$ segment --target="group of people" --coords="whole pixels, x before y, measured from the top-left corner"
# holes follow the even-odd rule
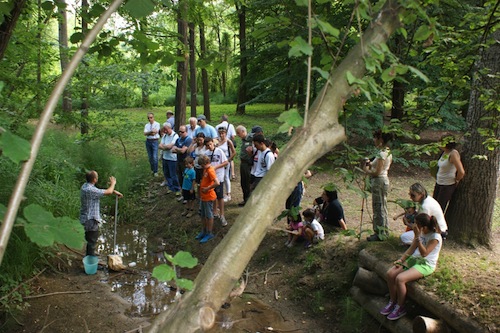
[[[231,181],[236,179],[233,159],[236,157],[237,137],[241,139],[239,155],[241,161],[240,174],[240,182],[243,194],[243,201],[237,205],[244,206],[251,193],[268,171],[277,157],[277,149],[271,150],[271,144],[264,136],[262,127],[254,126],[249,134],[243,125],[235,127],[229,123],[227,115],[221,116],[221,122],[216,127],[208,124],[206,116],[190,117],[189,124],[179,126],[177,132],[174,131],[173,121],[174,117],[172,111],[167,111],[167,121],[161,126],[154,119],[153,113],[148,113],[148,122],[143,129],[146,137],[146,148],[151,170],[154,176],[158,176],[158,150],[162,162],[164,181],[160,184],[167,187],[167,194],[175,193],[177,199],[187,205],[182,215],[188,217],[193,217],[196,197],[200,200],[200,214],[203,221],[203,230],[197,239],[204,243],[212,238],[213,218],[218,217],[222,226],[227,226],[227,221],[224,214],[224,203],[232,200],[231,193]],[[200,157],[207,157],[210,165],[202,164],[205,160]],[[212,205],[204,204],[205,201],[213,201]],[[217,181],[212,179],[212,169]]]
[[[447,134],[440,139],[440,148],[442,152],[437,163],[436,181],[433,196],[429,196],[427,191],[422,184],[416,183],[410,186],[409,193],[410,198],[413,203],[407,206],[404,213],[393,218],[396,219],[403,216],[403,222],[406,226],[406,230],[400,237],[403,244],[410,246],[386,273],[390,299],[385,307],[379,311],[390,320],[397,320],[406,314],[405,303],[408,282],[414,281],[433,273],[436,267],[443,241],[448,236],[448,226],[445,218],[445,214],[454,191],[465,174],[459,153],[456,149],[456,143],[453,135]],[[363,163],[363,171],[370,176],[373,216],[373,234],[366,239],[369,241],[382,241],[388,236],[387,197],[389,185],[388,171],[392,162],[389,144],[393,138],[391,134],[376,130],[373,137],[374,143],[378,150],[378,154],[373,160],[367,159]]]
[[[214,237],[213,230],[214,216],[218,216],[222,226],[228,225],[224,215],[224,202],[231,200],[231,180],[235,178],[233,160],[236,155],[236,135],[241,139],[239,154],[240,162],[240,182],[244,200],[237,205],[244,206],[253,191],[272,166],[278,155],[278,149],[271,149],[272,144],[266,140],[261,126],[254,126],[249,134],[243,125],[235,127],[228,123],[228,118],[224,115],[221,123],[215,127],[208,124],[204,115],[189,120],[189,124],[180,126],[177,134],[174,129],[167,112],[167,120],[162,127],[154,120],[154,115],[150,112],[144,132],[151,171],[157,176],[158,160],[158,149],[161,153],[164,179],[162,185],[168,187],[167,193],[175,193],[179,200],[186,204],[183,216],[190,217],[194,215],[195,203],[199,197],[199,212],[202,222],[202,229],[196,237],[203,244]],[[409,187],[409,197],[414,204],[407,206],[404,213],[393,218],[402,217],[407,229],[401,236],[401,242],[409,247],[387,272],[390,301],[380,312],[390,320],[396,320],[407,314],[404,305],[406,294],[406,283],[417,280],[432,273],[436,267],[443,241],[447,237],[448,227],[444,214],[454,191],[465,174],[455,142],[449,134],[440,139],[442,153],[439,158],[434,195],[430,196],[423,185],[416,183]],[[325,231],[331,228],[347,230],[344,212],[336,191],[324,189],[321,197],[314,199],[312,208],[305,209],[302,213],[288,214],[288,237],[285,245],[290,248],[302,237],[306,248],[324,239]],[[373,234],[366,239],[369,241],[383,241],[388,235],[388,221],[387,198],[389,186],[388,172],[393,161],[389,146],[393,135],[379,131],[374,132],[373,139],[378,151],[376,157],[363,162],[362,169],[370,178],[373,215]],[[97,172],[91,171],[86,174],[86,182],[81,189],[81,202],[80,221],[84,227],[87,244],[86,255],[94,255],[100,220],[99,197],[114,194],[121,198],[121,193],[114,190],[116,179],[110,176],[110,186],[105,190],[94,187],[98,180]],[[290,212],[299,207],[303,192],[303,183],[299,182],[287,201],[286,205]],[[304,177],[312,176],[308,170]]]

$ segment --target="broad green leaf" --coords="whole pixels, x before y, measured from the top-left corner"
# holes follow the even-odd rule
[[[50,1],[45,1],[41,3],[41,8],[44,10],[48,11],[52,11],[54,8],[54,2]]]
[[[186,268],[191,268],[195,267],[198,263],[198,262],[197,258],[193,257],[190,252],[183,251],[179,251],[174,257],[172,263],[173,261],[174,265]]]
[[[288,125],[288,127],[292,126],[294,127],[298,127],[303,125],[303,119],[297,109],[291,109],[289,110],[281,113],[278,119],[281,122],[283,122]]]
[[[408,69],[413,73],[419,78],[426,83],[428,83],[430,81],[428,77],[426,75],[416,68],[412,66],[408,66]]]
[[[4,131],[0,136],[0,147],[3,151],[3,154],[14,162],[19,163],[28,159],[30,155],[30,149],[31,151],[30,143],[26,140],[8,131]]]
[[[299,6],[308,7],[308,0],[295,0],[295,1],[298,7]]]
[[[381,77],[384,82],[388,82],[392,81],[396,77],[396,73],[394,68],[392,67],[388,67],[390,68],[385,69],[382,73]]]
[[[317,67],[312,67],[312,71],[313,70],[317,72],[326,80],[328,80],[329,76],[330,76],[328,71],[322,70],[321,68]]]
[[[177,286],[180,288],[188,290],[192,290],[194,285],[193,281],[192,281],[188,279],[178,278],[180,279],[175,279]]]
[[[24,216],[28,222],[25,227],[25,231],[31,241],[41,246],[50,246],[54,244],[55,237],[51,229],[50,231],[50,226],[56,224],[56,220],[52,213],[48,212],[44,208],[36,204],[32,204],[24,208],[23,212]]]
[[[174,279],[176,275],[174,270],[173,269],[173,268],[166,264],[162,264],[160,265],[155,267],[153,270],[152,276],[160,281],[164,282],[173,280]]]
[[[150,0],[130,0],[122,7],[127,11],[128,11],[133,18],[140,18],[145,17],[151,14],[154,10],[155,4]]]
[[[349,71],[347,71],[346,74],[346,78],[349,85],[352,85],[357,80],[355,76]]]
[[[101,14],[105,12],[106,9],[101,5],[99,4],[94,4],[89,11],[89,15],[92,17],[97,17],[101,16]]]
[[[299,36],[294,39],[290,44],[291,47],[288,54],[289,57],[298,57],[303,55],[307,55],[308,56],[312,55],[313,48],[301,37]]]
[[[79,221],[68,217],[62,217],[56,218],[56,222],[51,229],[54,235],[54,238],[57,243],[63,244],[69,247],[77,249],[81,248],[84,242],[85,233],[83,227]]]
[[[430,35],[432,32],[427,25],[423,25],[419,27],[415,33],[414,38],[414,40],[418,41],[422,41],[427,39]]]
[[[84,39],[84,34],[80,32],[76,32],[72,34],[70,38],[71,43],[76,44],[80,42]]]
[[[316,21],[321,30],[325,33],[335,37],[338,37],[340,33],[339,29],[338,29],[334,27],[329,23],[318,19],[316,19]]]

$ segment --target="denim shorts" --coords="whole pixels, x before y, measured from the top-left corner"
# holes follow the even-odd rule
[[[204,218],[213,219],[214,215],[213,214],[213,201],[201,201],[200,209],[201,208],[200,214],[202,218]]]

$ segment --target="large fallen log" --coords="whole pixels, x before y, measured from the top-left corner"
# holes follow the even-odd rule
[[[362,289],[362,290],[371,294],[379,295],[383,296],[388,293],[388,289],[386,281],[380,277],[377,273],[366,269],[360,266],[357,271],[353,281],[353,285],[358,287]]]
[[[435,296],[433,293],[427,291],[420,285],[416,282],[409,282],[407,286],[408,297],[438,317],[442,319],[457,332],[462,333],[468,333],[472,332],[477,333],[487,333],[486,329],[482,327],[476,322],[468,318],[466,314],[461,311],[455,309]],[[359,252],[359,264],[360,266],[375,272],[385,280],[387,270],[390,268],[391,264],[381,261],[365,249]]]
[[[444,321],[422,316],[417,316],[413,321],[413,333],[449,333],[450,329],[449,328]]]
[[[413,333],[412,321],[407,315],[395,321],[390,321],[384,316],[379,313],[380,309],[384,307],[387,302],[387,298],[374,296],[370,294],[365,293],[359,288],[355,286],[350,288],[350,293],[353,299],[359,303],[372,316],[382,323],[384,327],[394,333]]]

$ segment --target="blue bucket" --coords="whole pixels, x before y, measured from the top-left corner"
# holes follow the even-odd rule
[[[83,259],[84,269],[86,274],[91,275],[96,273],[98,265],[98,262],[99,260],[97,256],[85,256]]]

